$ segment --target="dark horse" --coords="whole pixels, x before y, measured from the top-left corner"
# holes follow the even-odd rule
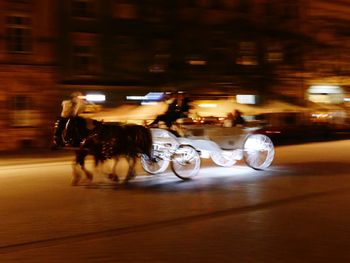
[[[79,183],[81,171],[84,172],[88,179],[92,180],[92,175],[85,167],[85,159],[90,153],[94,158],[95,167],[109,159],[115,159],[115,164],[113,168],[111,176],[114,180],[118,180],[118,177],[115,173],[116,162],[120,156],[125,156],[129,165],[129,169],[124,182],[127,182],[136,175],[135,170],[136,160],[140,154],[146,154],[151,160],[152,150],[152,136],[149,129],[141,125],[134,124],[106,123],[97,121],[93,121],[93,128],[88,130],[86,120],[80,117],[71,117],[68,121],[63,136],[65,141],[72,146],[76,153],[75,164],[73,168],[73,185]]]

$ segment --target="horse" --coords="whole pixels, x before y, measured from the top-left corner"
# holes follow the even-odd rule
[[[152,147],[153,143],[151,133],[149,129],[141,125],[134,124],[108,123],[97,121],[93,121],[93,128],[88,130],[86,120],[80,117],[71,117],[67,122],[64,134],[64,140],[70,143],[75,149],[75,163],[73,169],[73,177],[72,184],[75,185],[80,181],[81,170],[85,174],[88,180],[92,181],[93,176],[85,167],[85,159],[90,153],[94,158],[94,165],[97,171],[98,164],[102,164],[109,159],[115,159],[114,165],[112,171],[109,177],[116,181],[120,180],[115,172],[115,167],[120,156],[125,156],[128,162],[129,168],[124,182],[126,183],[136,175],[135,168],[137,159],[140,154],[146,154],[152,161]]]
[[[53,142],[51,148],[53,150],[61,149],[70,150],[74,150],[75,154],[75,160],[73,164],[73,172],[72,185],[77,185],[81,178],[82,174],[84,174],[89,182],[92,182],[93,178],[93,174],[85,168],[85,159],[90,152],[89,149],[81,147],[81,140],[87,137],[93,132],[87,128],[87,122],[84,118],[77,116],[72,116],[64,119],[61,118],[56,121],[54,125],[53,132]],[[95,166],[97,166],[97,160],[95,160]]]

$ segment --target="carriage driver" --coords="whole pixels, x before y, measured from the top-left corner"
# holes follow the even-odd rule
[[[87,103],[85,99],[85,96],[80,92],[75,92],[70,95],[70,100],[66,100],[62,101],[62,109],[61,114],[59,119],[56,123],[55,128],[53,147],[53,148],[65,146],[61,136],[67,122],[70,117],[78,116],[80,113],[84,112]]]

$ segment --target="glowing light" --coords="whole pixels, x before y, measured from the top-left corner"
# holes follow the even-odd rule
[[[325,113],[314,113],[313,112],[312,117],[321,118],[328,118],[329,116],[329,114]]]
[[[159,104],[155,101],[143,101],[142,100],[141,105],[156,105]]]
[[[350,98],[344,98],[344,101],[349,102],[350,100]]]
[[[106,96],[103,94],[87,94],[85,97],[85,98],[87,101],[98,102],[102,102],[106,100]]]
[[[162,92],[150,92],[143,98],[146,100],[160,100],[164,95],[164,93]]]
[[[339,86],[333,85],[312,85],[308,91],[308,92],[312,94],[339,94],[343,93],[343,91]]]
[[[256,95],[236,95],[236,99],[238,103],[243,104],[256,104]]]
[[[207,103],[201,103],[203,104],[199,104],[198,106],[204,108],[216,108],[217,106],[217,104]]]
[[[126,96],[126,99],[129,100],[141,100],[152,101],[159,100],[163,98],[164,94],[163,92],[150,92],[143,96],[135,96],[137,95]]]
[[[342,88],[336,85],[312,85],[308,90],[308,99],[313,102],[318,103],[323,103],[332,104],[332,103],[336,104],[344,102],[344,92]]]
[[[206,65],[206,61],[202,60],[190,60],[187,62],[191,65]]]
[[[126,96],[126,99],[129,100],[144,100],[145,98],[145,96]]]
[[[282,132],[278,131],[266,131],[266,134],[279,134]]]

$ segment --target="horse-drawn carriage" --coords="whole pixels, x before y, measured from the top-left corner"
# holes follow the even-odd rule
[[[234,165],[239,160],[244,160],[246,164],[254,169],[260,170],[269,167],[274,157],[274,147],[272,142],[267,136],[260,134],[255,134],[253,128],[233,127],[225,127],[213,125],[188,125],[181,127],[181,137],[170,130],[158,128],[146,128],[141,125],[128,125],[98,122],[95,130],[89,131],[86,126],[85,120],[79,117],[73,117],[67,123],[62,136],[63,141],[70,143],[76,151],[76,162],[87,175],[92,178],[84,167],[84,159],[89,153],[95,156],[95,164],[103,162],[107,159],[116,158],[120,155],[126,155],[129,160],[129,169],[127,181],[135,175],[135,160],[141,153],[141,163],[144,170],[151,174],[158,174],[164,172],[170,164],[175,175],[184,180],[189,179],[196,175],[200,168],[202,158],[211,158],[216,165],[227,167]]]
[[[224,127],[212,125],[204,125],[200,126],[194,125],[189,125],[182,128],[183,136],[177,136],[172,132],[168,130],[156,128],[151,129],[153,140],[153,159],[151,160],[145,155],[141,155],[141,163],[144,170],[151,174],[158,174],[164,172],[170,164],[173,171],[178,177],[184,180],[189,179],[196,175],[200,168],[201,158],[211,158],[214,163],[220,166],[227,167],[233,166],[239,160],[244,160],[247,165],[254,169],[260,170],[265,169],[270,166],[274,158],[274,147],[272,141],[266,135],[254,134],[255,128],[231,127]]]

